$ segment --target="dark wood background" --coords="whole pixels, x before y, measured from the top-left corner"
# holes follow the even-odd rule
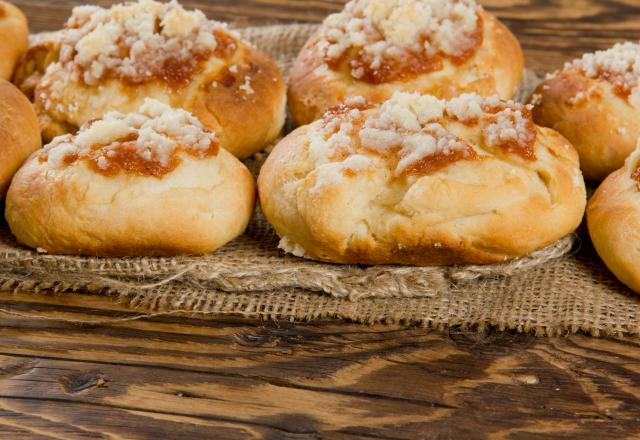
[[[200,438],[337,439],[445,439],[640,438],[640,341],[595,339],[585,336],[545,339],[513,333],[448,331],[444,333],[394,326],[364,326],[340,322],[288,323],[170,317],[88,325],[61,323],[59,319],[97,322],[136,315],[105,297],[80,294],[49,296],[26,293],[0,295],[0,439],[121,439]],[[489,0],[482,3],[500,16],[519,37],[526,52],[528,66],[540,71],[555,69],[570,57],[640,35],[640,0]],[[240,25],[322,20],[327,13],[341,9],[342,0],[213,0],[182,2],[202,9],[212,18],[228,20]],[[60,28],[72,7],[86,1],[21,0],[16,2],[28,14],[33,32]]]

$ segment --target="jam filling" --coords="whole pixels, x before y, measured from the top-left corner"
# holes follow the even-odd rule
[[[208,149],[204,151],[200,151],[184,147],[177,147],[172,151],[168,160],[163,163],[154,157],[146,158],[141,155],[136,145],[137,135],[132,135],[119,140],[106,146],[94,146],[88,151],[80,154],[74,153],[66,155],[63,160],[65,165],[70,165],[79,160],[87,160],[92,170],[106,176],[114,176],[123,173],[141,176],[149,176],[160,178],[176,169],[181,162],[179,153],[184,152],[195,158],[201,159],[218,155],[219,147],[218,141],[212,141]],[[46,153],[39,156],[39,162],[44,163],[49,159]]]
[[[438,152],[413,163],[404,170],[403,170],[402,174],[407,176],[414,175],[423,176],[430,175],[442,169],[459,161],[465,160],[472,161],[478,160],[479,156],[472,147],[468,146],[462,150],[454,150],[447,153],[443,152]]]
[[[622,98],[627,99],[631,94],[633,89],[637,84],[634,85],[630,84],[623,74],[613,72],[609,71],[600,71],[597,78],[605,80],[612,84],[614,89],[615,93]]]
[[[534,149],[537,133],[535,125],[533,121],[532,111],[527,107],[523,107],[521,111],[526,124],[525,139],[519,141],[513,140],[501,142],[498,146],[505,151],[518,155],[524,159],[530,161],[536,160],[535,149]],[[501,106],[494,107],[489,110],[492,113],[496,113],[505,109],[507,107]],[[492,121],[490,118],[490,122],[495,122],[494,117]]]
[[[481,160],[484,156],[476,151],[470,144],[450,130],[449,124],[463,124],[478,131],[484,140],[481,147],[488,152],[497,150],[516,155],[527,161],[536,161],[535,146],[537,132],[530,107],[488,98],[481,98],[476,95],[457,98],[446,104],[440,113],[435,107],[438,103],[432,103],[431,114],[429,110],[422,112],[423,121],[413,129],[410,106],[400,98],[393,104],[393,98],[382,106],[380,113],[368,116],[361,111],[371,107],[363,102],[358,106],[342,104],[326,112],[320,123],[325,142],[329,144],[329,159],[333,161],[344,161],[354,155],[375,156],[385,161],[398,177],[430,175],[456,162],[464,160],[472,161]],[[353,175],[354,171],[348,168],[342,171],[346,175]],[[407,109],[407,114],[402,112],[403,107]],[[640,171],[637,178],[640,182]]]
[[[462,65],[474,56],[483,41],[483,20],[478,16],[476,32],[469,36],[472,43],[465,48],[459,56],[452,56],[439,53],[432,55],[427,54],[425,50],[419,51],[406,50],[397,57],[384,57],[380,65],[375,68],[371,67],[371,57],[362,49],[347,52],[341,57],[335,60],[325,55],[325,61],[332,70],[338,70],[346,64],[350,70],[360,70],[363,75],[357,79],[373,84],[381,84],[396,81],[408,80],[423,74],[439,71],[443,69],[445,60],[449,60],[456,65]],[[429,39],[425,37],[422,42],[422,46]]]
[[[170,58],[164,61],[161,67],[157,69],[150,69],[153,73],[147,77],[147,75],[136,77],[121,74],[108,68],[103,77],[109,79],[117,79],[122,81],[129,85],[134,86],[148,82],[154,79],[158,79],[172,86],[183,86],[188,85],[194,75],[201,72],[207,59],[211,58],[212,52],[194,52],[190,57],[185,59],[179,58]],[[233,37],[222,31],[217,29],[214,33],[217,43],[216,49],[212,53],[219,58],[228,59],[234,55],[238,47],[236,40]],[[119,45],[120,50],[119,57],[123,59],[128,57],[130,49],[124,45]],[[81,66],[73,66],[80,74],[80,78],[87,71]]]

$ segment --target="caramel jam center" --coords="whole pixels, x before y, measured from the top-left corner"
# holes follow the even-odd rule
[[[325,62],[332,70],[349,69],[362,69],[363,74],[360,80],[373,84],[381,84],[401,80],[406,81],[422,74],[434,72],[444,69],[444,61],[449,60],[456,65],[462,65],[474,56],[483,41],[484,25],[482,18],[478,15],[477,22],[477,27],[474,33],[470,35],[470,44],[463,49],[461,54],[457,56],[451,56],[440,53],[433,55],[426,54],[426,50],[418,51],[406,50],[397,57],[384,57],[380,65],[376,68],[371,68],[371,57],[362,49],[353,49],[337,59],[325,58]],[[423,38],[422,43],[426,42],[429,38]]]

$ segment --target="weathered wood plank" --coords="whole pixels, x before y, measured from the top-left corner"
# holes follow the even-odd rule
[[[328,323],[300,324],[266,323],[230,319],[215,321],[174,317],[89,327],[8,316],[0,329],[0,410],[0,438],[22,428],[36,435],[60,436],[56,429],[68,429],[78,438],[94,429],[123,438],[150,438],[160,428],[178,437],[182,429],[192,435],[212,434],[209,438],[346,438],[531,438],[552,434],[556,438],[634,438],[640,434],[640,341],[595,340],[582,336],[554,339],[536,339],[529,335],[451,332],[444,336],[415,328]],[[2,295],[0,307],[48,315],[62,312],[65,318],[87,320],[124,316],[120,311],[82,307],[81,296],[52,312],[47,304],[56,298],[33,296],[25,303],[20,301],[27,296]],[[106,429],[111,420],[122,420],[139,428]]]

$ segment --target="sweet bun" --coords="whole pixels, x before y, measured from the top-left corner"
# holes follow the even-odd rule
[[[553,130],[534,126],[529,108],[517,103],[467,94],[446,102],[432,96],[398,92],[381,106],[370,108],[362,100],[354,99],[326,113],[322,119],[294,131],[277,145],[263,166],[258,180],[261,208],[281,238],[280,247],[293,255],[337,263],[434,265],[495,263],[523,256],[552,243],[575,230],[581,222],[586,202],[585,188],[576,152],[564,138]]]
[[[473,0],[353,0],[348,3],[342,12],[329,16],[315,35],[306,43],[291,71],[288,94],[290,111],[295,122],[301,126],[319,118],[326,110],[339,104],[349,97],[362,96],[373,102],[382,102],[396,91],[419,92],[447,99],[469,91],[485,96],[498,95],[507,100],[514,95],[523,73],[524,59],[519,43],[506,27]]]
[[[640,293],[640,248],[638,244],[640,240],[640,148],[628,157],[624,166],[607,177],[596,191],[590,200],[587,209],[587,220],[589,232],[593,243],[598,253],[606,265],[617,277],[621,281],[636,292]]]
[[[0,45],[0,78],[7,80],[11,79],[17,61],[26,50],[28,45],[28,36],[29,36],[27,19],[19,9],[11,4],[0,0],[0,41],[3,41]]]
[[[0,123],[0,199],[4,198],[12,178],[15,173],[25,160],[35,151],[41,147],[41,141],[37,118],[33,107],[26,97],[12,84],[0,78]]]
[[[60,46],[63,32],[49,32],[38,34],[31,36],[29,47],[16,66],[12,82],[33,102],[35,89],[44,75],[48,66],[58,61],[60,53]]]
[[[107,113],[104,118],[85,124],[76,135],[63,135],[33,155],[14,177],[6,198],[6,219],[18,241],[41,252],[98,256],[158,256],[182,254],[202,254],[214,251],[243,232],[251,216],[255,200],[255,185],[250,172],[238,159],[219,146],[215,134],[205,129],[197,119],[183,110],[175,110],[156,101],[147,100],[137,113],[124,114],[116,112]]]
[[[640,45],[635,43],[619,44],[608,50],[587,54],[580,58],[566,64],[562,70],[551,75],[536,89],[531,100],[536,106],[533,112],[535,122],[540,125],[556,129],[572,143],[578,152],[583,173],[587,180],[600,181],[614,171],[622,167],[626,158],[634,149],[640,133]]]
[[[286,92],[282,74],[274,62],[261,52],[242,40],[224,24],[208,20],[201,11],[186,11],[176,2],[162,3],[151,0],[116,5],[108,9],[91,6],[75,8],[59,38],[59,44],[49,42],[50,49],[58,52],[45,56],[58,61],[50,63],[35,88],[34,97],[45,140],[61,134],[74,132],[79,126],[112,110],[127,112],[135,111],[148,96],[177,108],[183,108],[196,116],[209,129],[219,134],[221,146],[240,158],[247,157],[263,148],[278,136],[284,123]],[[42,65],[36,62],[33,69],[21,73],[21,78],[29,78]]]

